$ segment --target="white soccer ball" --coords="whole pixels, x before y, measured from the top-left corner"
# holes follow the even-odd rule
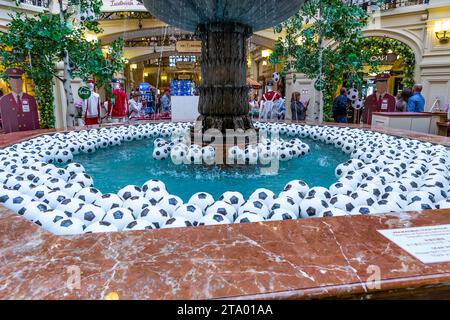
[[[246,212],[239,215],[234,222],[235,223],[242,223],[261,222],[266,220],[261,216],[261,215],[250,212]]]
[[[214,164],[216,159],[215,159],[216,157],[215,148],[211,146],[207,146],[202,148],[202,155],[204,163],[210,165]]]
[[[75,235],[82,234],[85,228],[84,222],[80,220],[75,218],[68,218],[67,216],[67,218],[59,220],[55,222],[50,226],[48,230],[53,233],[53,234],[62,236],[67,235]]]
[[[271,207],[270,206],[271,211],[273,211],[277,209],[282,209],[290,211],[294,213],[297,218],[299,215],[299,204],[295,202],[292,198],[288,197],[279,197],[274,200]]]
[[[275,83],[278,83],[281,79],[281,77],[279,73],[278,72],[275,72],[272,74],[272,78]]]
[[[275,196],[274,192],[268,189],[262,188],[258,188],[250,195],[249,199],[255,200],[259,200],[261,201],[269,208],[271,207],[276,197]]]
[[[58,150],[55,155],[55,162],[60,164],[65,163],[69,163],[73,161],[73,153],[68,150]]]
[[[270,212],[269,208],[261,201],[259,200],[253,200],[251,199],[247,201],[240,207],[239,206],[238,215],[244,214],[242,213],[250,212],[259,215],[265,219],[269,214]]]
[[[356,100],[358,99],[359,95],[359,93],[357,89],[356,88],[352,88],[350,89],[349,89],[347,97],[352,101],[352,103]]]
[[[408,194],[406,198],[407,198],[408,205],[409,204],[413,202],[419,201],[420,202],[428,202],[434,203],[436,202],[433,196],[429,192],[423,191],[413,191]]]
[[[141,188],[137,186],[133,185],[129,185],[124,187],[117,192],[117,195],[124,201],[125,201],[132,197],[142,197],[144,194]]]
[[[41,213],[51,209],[46,203],[32,200],[32,201],[26,203],[26,206],[24,206],[20,209],[19,209],[17,213],[21,215],[26,219],[34,222],[36,219]]]
[[[39,215],[37,217],[34,221],[35,223],[43,228],[49,232],[53,224],[61,220],[67,219],[68,218],[63,212],[56,210],[48,210],[37,214]]]
[[[109,210],[103,218],[102,221],[106,221],[111,223],[115,225],[119,231],[123,230],[129,223],[135,220],[135,218],[130,210],[126,208],[116,208]]]
[[[190,221],[193,226],[197,225],[200,220],[203,216],[203,212],[201,208],[198,206],[194,204],[183,204],[176,209],[173,215],[173,217],[183,217]]]
[[[85,225],[89,225],[95,222],[99,221],[103,219],[106,213],[104,209],[95,205],[91,204],[85,204],[75,212],[73,213],[72,217],[74,217],[82,221]]]
[[[306,197],[312,197],[319,198],[323,200],[328,201],[330,198],[331,200],[331,194],[327,188],[317,186],[310,189],[307,194]]]
[[[170,154],[170,153],[169,149],[165,146],[161,147],[159,147],[155,148],[152,155],[154,160],[164,160],[168,158]]]
[[[50,207],[55,208],[64,200],[68,198],[68,197],[66,194],[61,191],[57,190],[53,190],[46,195],[44,200],[42,201],[48,203]]]
[[[150,230],[155,228],[153,224],[145,220],[141,219],[137,219],[137,220],[130,222],[124,229],[124,231],[128,231],[145,230]]]
[[[140,219],[142,219],[148,221],[148,222],[153,224],[156,228],[160,228],[164,225],[167,220],[171,218],[171,217],[167,211],[166,211],[162,208],[158,206],[149,206],[151,207],[147,207],[140,213],[141,214],[135,218]]]
[[[79,183],[83,185],[85,187],[89,187],[93,186],[93,181],[92,177],[91,177],[85,173],[76,173],[72,175],[71,175],[69,179],[69,183]]]
[[[161,187],[154,187],[154,188],[147,190],[147,191],[144,196],[152,205],[155,205],[165,196],[170,194],[164,189],[159,188]]]
[[[225,216],[221,214],[215,213],[212,214],[208,214],[202,217],[198,222],[198,226],[208,225],[212,225],[229,224],[231,223],[230,219]]]
[[[119,231],[117,227],[113,224],[109,222],[105,221],[97,221],[99,222],[95,222],[85,228],[84,233],[88,234],[89,233],[100,233],[111,232],[115,232]]]
[[[346,212],[351,212],[355,207],[353,198],[347,195],[339,194],[337,194],[330,199],[329,204],[333,207],[340,209]]]
[[[286,220],[295,219],[297,218],[297,215],[291,211],[284,208],[279,208],[272,211],[267,218],[267,220],[276,221]]]
[[[151,179],[144,183],[141,189],[145,193],[149,190],[156,188],[158,188],[162,190],[167,190],[165,185],[162,181],[154,179]]]
[[[0,197],[0,204],[1,204],[7,208],[17,213],[25,208],[33,199],[32,197],[22,194],[16,191],[10,191],[4,190],[3,192],[2,190],[2,194]]]
[[[342,216],[346,216],[350,214],[341,209],[333,207],[329,207],[318,214],[316,217],[331,217]]]
[[[201,208],[204,213],[206,209],[206,208],[211,205],[215,202],[213,196],[205,192],[198,192],[191,196],[191,197],[188,202],[188,203],[197,205]]]
[[[216,201],[211,205],[206,208],[205,213],[206,215],[215,214],[221,214],[227,217],[230,221],[234,221],[234,220],[237,215],[237,211],[234,207],[234,206],[224,201]]]
[[[76,193],[74,197],[79,199],[87,203],[93,204],[94,202],[100,198],[101,198],[102,194],[99,190],[93,187],[88,187],[82,189]]]
[[[147,207],[151,206],[151,205],[150,201],[149,201],[143,197],[136,196],[132,196],[134,197],[129,198],[123,202],[123,206],[121,207],[127,208],[132,212],[135,217],[138,217],[143,210]]]
[[[377,202],[377,203],[373,205],[373,209],[375,213],[383,213],[396,212],[400,212],[401,210],[400,206],[395,202],[387,200],[381,200]]]
[[[182,145],[176,145],[170,152],[170,156],[172,161],[175,165],[179,165],[183,163],[185,160],[188,153],[188,149],[186,146]]]
[[[174,228],[187,227],[191,227],[192,225],[190,221],[185,218],[181,216],[177,216],[179,217],[174,217],[167,220],[166,223],[161,227],[164,228]]]
[[[319,214],[329,207],[328,203],[323,199],[322,198],[312,197],[305,197],[300,204],[300,217],[303,218],[307,218],[319,216]]]
[[[80,199],[74,198],[67,198],[65,199],[59,203],[55,209],[64,212],[68,217],[72,217],[74,213],[81,209],[86,203]]]
[[[66,184],[67,184],[65,180],[54,177],[50,177],[49,179],[44,182],[44,185],[48,186],[50,189],[55,190],[63,190]]]
[[[165,196],[159,201],[157,205],[161,207],[165,210],[172,216],[177,208],[180,207],[183,203],[182,199],[177,196],[168,194],[170,195]]]
[[[413,211],[432,210],[436,208],[436,206],[435,205],[428,201],[416,201],[411,203],[405,207],[401,208],[405,211]]]
[[[96,205],[102,208],[106,211],[108,211],[114,208],[118,208],[123,206],[123,200],[116,194],[110,193],[106,193],[108,194],[102,194],[102,196],[96,199],[94,203]]]
[[[228,191],[224,193],[219,197],[219,201],[224,201],[232,205],[236,210],[236,211],[239,210],[240,206],[245,202],[245,200],[243,196],[240,192],[234,191]]]
[[[376,213],[376,211],[372,206],[362,205],[363,206],[358,206],[354,208],[351,212],[352,215],[357,215],[361,214],[363,215],[372,214]]]
[[[292,180],[284,187],[284,191],[287,191],[293,189],[299,191],[303,196],[307,196],[306,195],[310,189],[307,183],[301,180]]]
[[[77,192],[84,188],[82,184],[78,183],[68,183],[60,190],[63,192],[67,194],[68,196],[73,198]]]

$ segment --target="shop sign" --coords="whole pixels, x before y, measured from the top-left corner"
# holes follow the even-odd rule
[[[103,2],[102,9],[101,7],[102,12],[110,12],[131,11],[147,11],[142,2],[142,0],[141,1],[137,0],[104,0]]]
[[[176,63],[176,67],[179,69],[191,69],[195,68],[195,63],[190,61],[179,61]]]
[[[178,78],[180,80],[189,80],[191,79],[191,75],[179,75]]]
[[[370,61],[373,62],[378,62],[382,64],[387,65],[394,64],[397,60],[397,55],[392,53],[388,53],[390,54],[382,55],[375,55],[370,58]]]
[[[183,41],[178,41],[176,44],[176,51],[180,53],[201,53],[202,46],[201,41],[185,41],[181,40]]]

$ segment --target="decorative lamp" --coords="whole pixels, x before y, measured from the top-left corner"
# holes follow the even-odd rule
[[[436,38],[438,39],[441,44],[448,44],[450,40],[449,38],[450,32],[450,20],[446,20],[448,21],[437,21],[434,26],[434,30]]]

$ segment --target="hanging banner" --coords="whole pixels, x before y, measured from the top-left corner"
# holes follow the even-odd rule
[[[104,0],[103,3],[101,10],[103,12],[110,12],[131,11],[147,11],[141,0]]]
[[[181,40],[183,41],[178,41],[176,44],[176,51],[180,53],[201,53],[202,45],[201,46],[201,41],[187,41]]]

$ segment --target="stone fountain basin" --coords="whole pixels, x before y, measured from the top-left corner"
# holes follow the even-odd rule
[[[382,215],[354,216],[175,229],[160,229],[149,232],[136,231],[123,233],[98,234],[64,237],[55,236],[1,206],[0,211],[0,238],[2,257],[0,269],[0,299],[103,299],[113,293],[121,299],[204,299],[227,298],[384,298],[417,297],[436,298],[449,297],[450,267],[449,263],[423,264],[379,234],[376,230],[409,227],[450,224],[450,210],[439,210]],[[449,138],[386,129],[372,130],[450,146]],[[0,139],[3,147],[34,135],[48,131],[4,135]],[[368,286],[366,282],[372,273],[370,267],[374,265],[380,267],[380,287]],[[75,270],[80,271],[80,286],[72,289],[67,284]]]

